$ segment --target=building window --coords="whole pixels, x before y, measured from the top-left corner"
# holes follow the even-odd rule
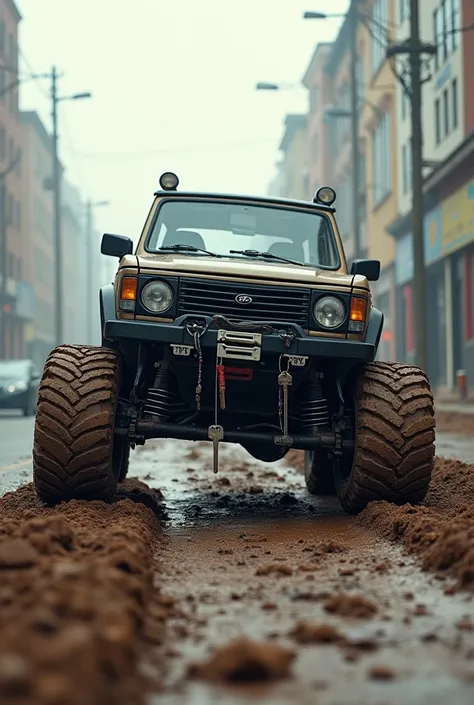
[[[401,108],[402,120],[405,120],[407,116],[410,112],[411,106],[411,101],[406,89],[403,87],[401,87]]]
[[[452,118],[452,127],[454,131],[458,126],[458,92],[457,79],[453,79],[451,86]]]
[[[449,108],[449,98],[448,91],[446,88],[443,92],[443,117],[444,133],[444,137],[448,136],[450,131]]]
[[[440,102],[439,98],[435,100],[435,133],[436,145],[439,145],[441,141],[441,109]]]
[[[386,56],[388,27],[387,29],[388,17],[388,13],[387,0],[374,0],[372,7],[370,20],[371,32],[371,71],[373,76],[377,72],[385,60]]]
[[[474,251],[464,254],[464,299],[465,303],[464,310],[465,326],[464,324],[465,334],[465,340],[470,341],[474,340]]]
[[[374,187],[374,207],[390,193],[391,187],[391,152],[390,129],[390,118],[388,114],[385,114],[374,131],[372,135],[373,169]]]
[[[4,160],[6,156],[6,131],[4,126],[0,124],[0,161]]]
[[[364,107],[365,103],[365,95],[366,91],[365,78],[365,73],[364,56],[359,55],[357,58],[356,69],[357,93],[358,104],[360,109]]]
[[[412,180],[411,139],[407,139],[409,140],[403,145],[402,150],[402,186],[404,195],[408,194],[411,190],[412,186]]]
[[[460,16],[460,0],[443,0],[433,14],[434,42],[437,48],[435,60],[435,67],[438,71],[449,57],[459,46]]]
[[[415,350],[414,333],[413,311],[412,304],[412,289],[410,285],[405,285],[403,292],[405,314],[404,318],[405,326],[405,350],[406,354],[413,354]]]
[[[399,8],[400,12],[399,19],[400,23],[404,22],[404,21],[409,19],[410,14],[410,10],[409,5],[410,0],[399,0]]]

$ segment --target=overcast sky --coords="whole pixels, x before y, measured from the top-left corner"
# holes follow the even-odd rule
[[[20,26],[21,68],[44,73],[54,64],[65,74],[60,81],[60,95],[91,90],[92,100],[60,103],[60,155],[67,169],[67,177],[79,187],[84,197],[111,201],[111,206],[97,211],[98,228],[136,238],[142,226],[161,172],[169,170],[177,171],[183,188],[264,194],[275,169],[285,113],[305,111],[307,98],[303,87],[271,94],[253,90],[257,80],[299,85],[316,42],[334,40],[341,19],[302,21],[303,10],[343,13],[348,9],[348,0],[158,0],[16,0],[24,18]],[[37,81],[22,86],[21,109],[35,109],[50,128],[49,82]]]

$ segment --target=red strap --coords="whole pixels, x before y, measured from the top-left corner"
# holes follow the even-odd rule
[[[217,365],[217,372],[219,388],[221,391],[225,391],[226,386],[225,379],[225,370],[224,365]]]

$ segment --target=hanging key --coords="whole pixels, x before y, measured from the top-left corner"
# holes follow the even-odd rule
[[[283,436],[288,438],[288,424],[289,402],[288,398],[289,392],[289,388],[292,384],[292,375],[287,371],[282,371],[278,376],[278,383],[282,389],[283,399]]]
[[[225,367],[221,364],[217,364],[217,377],[219,397],[220,409],[225,411],[226,405],[226,399],[225,394],[226,390],[225,373]]]
[[[220,425],[217,424],[209,426],[208,431],[208,438],[212,441],[213,445],[213,471],[216,475],[218,471],[218,457],[219,443],[223,440],[224,436],[224,428]]]

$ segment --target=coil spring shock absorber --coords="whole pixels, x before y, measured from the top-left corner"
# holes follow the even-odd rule
[[[329,414],[328,400],[323,396],[321,380],[324,376],[320,373],[316,373],[310,379],[307,389],[306,398],[301,402],[300,415],[301,426],[309,432],[322,426],[329,426],[330,421]]]
[[[144,413],[159,419],[161,423],[169,420],[171,413],[171,408],[176,396],[175,378],[165,363],[161,362],[152,385],[148,391],[144,409]]]

